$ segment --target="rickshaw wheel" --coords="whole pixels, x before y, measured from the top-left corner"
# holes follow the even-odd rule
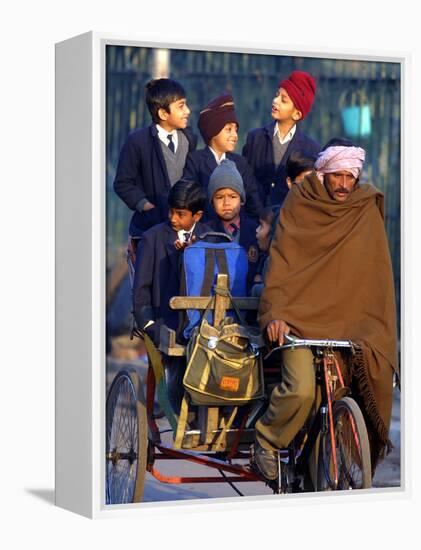
[[[145,480],[148,442],[146,408],[139,376],[135,371],[124,370],[117,375],[112,384],[107,398],[106,411],[106,504],[117,504],[137,502],[142,501]]]
[[[347,396],[333,403],[333,416],[336,446],[335,450],[338,469],[338,478],[336,486],[333,473],[333,455],[330,435],[328,430],[321,435],[319,455],[317,487],[317,491],[371,488],[371,465],[369,441],[365,422],[361,411],[355,400]]]

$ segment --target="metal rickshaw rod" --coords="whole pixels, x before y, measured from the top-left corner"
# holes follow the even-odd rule
[[[252,482],[261,481],[261,477],[246,477],[242,475],[240,476],[229,476],[221,477],[223,476],[215,477],[217,476],[203,477],[188,477],[166,476],[160,473],[159,471],[152,467],[149,471],[153,476],[161,482],[171,484],[194,483],[210,483],[233,482],[237,483],[240,482]]]
[[[196,454],[185,450],[176,450],[161,444],[155,444],[156,448],[164,454],[177,458],[181,458],[206,466],[222,470],[252,479],[256,481],[260,481],[261,477],[244,467],[240,465],[229,464],[223,461],[214,458]]]
[[[159,460],[191,460],[183,455],[179,456],[170,456],[164,453],[155,453],[154,456],[154,461]],[[232,459],[241,459],[248,460],[250,456],[250,453],[239,451],[239,452],[232,456],[230,454],[229,458]]]

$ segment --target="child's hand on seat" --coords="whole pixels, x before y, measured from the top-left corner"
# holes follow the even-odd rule
[[[194,236],[192,236],[190,240],[187,242],[184,241],[184,242],[179,239],[177,239],[174,243],[174,245],[177,250],[181,250],[185,248],[190,245],[196,241],[196,237]]]
[[[186,247],[188,243],[184,242],[183,242],[179,239],[177,239],[174,243],[174,245],[177,250],[181,250],[185,248]]]

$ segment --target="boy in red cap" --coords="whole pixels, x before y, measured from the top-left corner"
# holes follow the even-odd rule
[[[275,96],[272,101],[272,108],[271,113],[274,121],[264,127],[251,130],[248,134],[242,153],[252,168],[259,185],[259,192],[263,204],[269,206],[282,204],[288,191],[286,180],[286,161],[292,152],[299,151],[306,151],[311,154],[317,154],[320,150],[320,145],[302,132],[298,127],[297,123],[308,115],[312,107],[316,90],[316,83],[314,79],[309,73],[301,71],[293,71],[289,77],[281,81]]]
[[[200,113],[198,127],[206,147],[200,150],[190,152],[187,157],[183,175],[183,179],[199,182],[206,192],[210,177],[215,169],[225,158],[235,163],[243,181],[246,196],[245,205],[245,210],[248,215],[257,220],[262,206],[259,195],[258,186],[251,169],[244,157],[234,152],[238,139],[239,122],[236,115],[233,98],[230,94],[225,93],[211,100]],[[216,219],[210,203],[205,213],[204,219]]]

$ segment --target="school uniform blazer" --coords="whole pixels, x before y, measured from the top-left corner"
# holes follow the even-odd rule
[[[168,211],[167,197],[171,186],[155,123],[149,126],[135,131],[129,135],[121,150],[114,182],[114,189],[117,194],[134,213],[130,223],[129,234],[133,236],[139,236],[146,230],[156,224],[163,222],[167,219]],[[183,132],[189,143],[189,151],[193,151],[197,143],[197,138],[190,128],[186,128]],[[136,210],[141,199],[146,199],[155,205],[155,208],[145,212]]]
[[[178,324],[178,312],[169,308],[169,301],[172,296],[179,295],[181,261],[182,251],[176,249],[174,243],[178,237],[177,232],[173,230],[168,221],[157,225],[143,233],[137,249],[135,273],[133,292],[133,303],[135,319],[138,327],[142,329],[150,319],[160,324],[165,324],[171,328],[176,329]],[[205,224],[197,222],[193,234],[197,236],[210,230]]]
[[[317,154],[321,149],[319,144],[305,134],[297,127],[294,136],[290,142],[284,155],[278,167],[275,167],[273,149],[273,134],[276,121],[274,121],[264,127],[251,130],[247,135],[246,142],[243,148],[242,153],[250,165],[258,182],[260,195],[262,201],[265,206],[272,205],[282,205],[288,191],[288,187],[286,183],[286,162],[290,154],[295,151],[307,152]]]
[[[239,244],[246,250],[248,258],[248,263],[247,286],[249,292],[253,284],[254,278],[257,271],[259,256],[260,254],[256,237],[256,230],[258,226],[258,222],[251,218],[242,210],[240,213],[240,235]],[[225,229],[220,219],[216,219],[206,223],[215,231],[225,233]]]
[[[206,192],[208,187],[210,177],[212,173],[218,165],[214,155],[208,146],[203,149],[188,153],[184,170],[183,178],[191,180],[200,183]],[[245,210],[250,217],[257,219],[263,206],[260,197],[257,183],[254,177],[253,172],[245,158],[240,155],[228,152],[225,157],[234,162],[243,180],[246,198]],[[215,219],[215,214],[210,203],[205,212],[204,220]]]

